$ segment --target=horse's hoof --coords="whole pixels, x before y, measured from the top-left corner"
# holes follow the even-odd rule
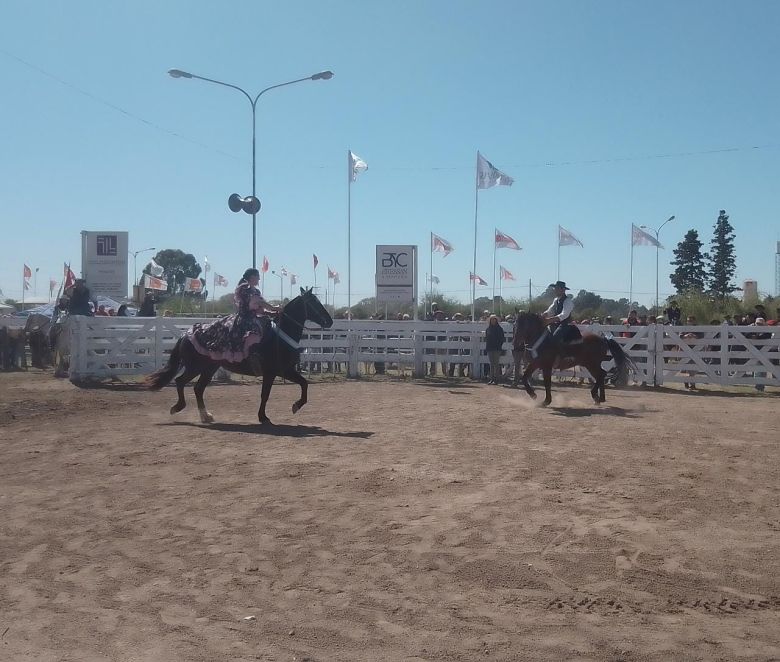
[[[262,425],[273,425],[271,421],[268,417],[258,417],[259,419],[259,423]]]
[[[185,408],[185,404],[180,404],[178,403],[173,405],[170,409],[170,414],[173,415],[181,411]]]
[[[529,392],[528,394],[532,399],[536,400],[537,398],[537,394],[533,392]]]
[[[297,402],[292,405],[292,413],[295,414],[301,409],[302,405],[301,405]]]
[[[551,399],[545,398],[541,405],[542,407],[546,407],[551,404]]]
[[[593,398],[593,400],[596,405],[600,405],[601,404],[601,400],[598,398]]]
[[[209,412],[205,410],[201,410],[200,413],[200,418],[202,423],[210,423],[214,422],[214,418],[213,415]]]

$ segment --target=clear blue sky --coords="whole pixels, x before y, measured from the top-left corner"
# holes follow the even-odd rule
[[[327,264],[342,274],[336,304],[346,304],[347,151],[349,147],[370,165],[352,189],[352,301],[373,295],[375,243],[418,244],[421,275],[429,270],[429,232],[434,231],[456,245],[453,255],[433,259],[441,291],[467,301],[473,246],[475,155],[477,148],[516,183],[480,192],[478,273],[492,284],[492,233],[495,226],[519,240],[523,251],[499,250],[499,261],[519,278],[504,294],[517,296],[555,280],[558,223],[580,237],[585,248],[563,248],[561,277],[576,291],[583,287],[615,299],[628,294],[630,223],[657,226],[674,213],[677,218],[662,231],[661,294],[668,294],[671,250],[690,228],[697,229],[707,248],[719,208],[727,209],[736,231],[737,279],[757,278],[760,291],[774,294],[774,244],[780,237],[780,90],[778,83],[780,3],[703,1],[552,1],[343,1],[194,3],[175,0],[124,3],[5,0],[0,25],[0,155],[0,285],[6,297],[20,297],[23,262],[39,268],[38,295],[47,293],[49,276],[60,279],[63,260],[80,269],[80,230],[128,230],[131,248],[179,248],[209,260],[233,284],[251,261],[251,217],[227,210],[228,194],[251,192],[250,104],[235,91],[197,81],[172,79],[165,73],[172,67],[231,82],[253,91],[329,68],[336,73],[332,81],[308,82],[267,93],[258,106],[259,255],[312,283],[311,254],[319,255],[318,283],[324,285]],[[634,295],[649,304],[655,291],[655,250],[640,246],[635,251]],[[266,277],[266,291],[275,296],[279,281]]]

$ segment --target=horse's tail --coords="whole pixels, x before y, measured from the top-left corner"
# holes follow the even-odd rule
[[[168,364],[149,375],[144,379],[144,384],[152,390],[158,390],[167,385],[173,378],[179,370],[181,359],[181,345],[184,340],[184,335],[176,342],[171,352]]]
[[[615,371],[618,379],[622,376],[627,376],[628,370],[636,374],[639,370],[633,359],[625,353],[619,343],[612,338],[605,338],[606,343],[616,365]]]

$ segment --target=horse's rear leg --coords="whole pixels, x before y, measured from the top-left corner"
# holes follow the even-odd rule
[[[294,367],[290,367],[284,372],[284,377],[289,380],[300,385],[301,389],[301,395],[299,400],[292,405],[292,410],[293,414],[297,413],[307,402],[308,381],[296,371]]]
[[[552,370],[553,366],[551,361],[551,363],[543,367],[543,375],[545,391],[546,395],[544,400],[541,405],[545,407],[551,403],[551,380]]]
[[[526,369],[523,373],[521,378],[521,382],[529,396],[534,399],[537,397],[535,391],[531,385],[529,379],[533,373],[537,368],[536,361],[531,361],[528,365]]]
[[[177,402],[171,407],[170,412],[172,415],[181,411],[186,407],[186,402],[184,398],[184,388],[186,384],[190,382],[193,378],[199,374],[199,371],[192,368],[186,367],[183,373],[175,379],[178,397]]]
[[[203,396],[206,388],[219,367],[220,366],[215,364],[208,367],[200,373],[200,377],[194,388],[195,395],[201,421],[204,423],[210,423],[214,421],[213,415],[206,409]]]

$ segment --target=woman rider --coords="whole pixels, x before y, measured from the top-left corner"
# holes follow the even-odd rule
[[[198,352],[213,359],[237,363],[247,358],[251,347],[261,342],[270,324],[267,313],[278,314],[282,309],[274,306],[265,300],[257,286],[261,276],[257,269],[251,268],[245,271],[234,292],[234,302],[237,310],[235,314],[223,317],[208,325],[195,324],[189,333],[190,339]]]

